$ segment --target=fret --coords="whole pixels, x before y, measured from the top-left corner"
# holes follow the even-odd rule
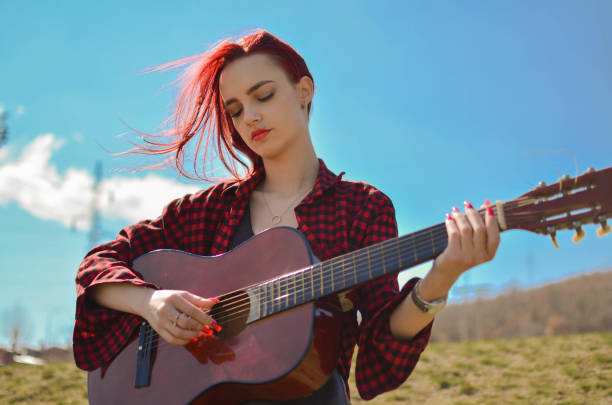
[[[357,273],[357,266],[355,256],[356,258],[356,254],[354,252],[350,255],[352,256],[353,265],[353,269],[354,283],[355,285],[358,284]]]
[[[274,312],[280,311],[280,303],[278,299],[280,295],[280,287],[278,284],[279,280],[275,280],[273,283],[273,307],[272,307]],[[275,305],[278,309],[279,310],[275,310]]]
[[[319,274],[320,278],[321,290],[320,296],[326,295],[324,293],[324,287],[323,270],[323,266],[321,263],[319,266]]]
[[[387,273],[386,264],[386,255],[384,249],[384,243],[382,243],[380,244],[382,255],[382,260],[383,274],[385,274]]]
[[[256,291],[259,307],[259,313],[261,317],[265,316],[265,308],[264,303],[262,299],[262,289],[263,285],[258,285]]]
[[[310,298],[314,299],[315,298],[314,283],[314,266],[311,266],[310,270],[311,282],[311,293],[312,297]]]
[[[335,291],[334,282],[335,271],[334,267],[335,261],[331,261],[330,264],[331,270],[330,268],[331,284],[331,292]]]
[[[302,298],[300,301],[300,303],[306,302],[306,295],[305,282],[305,278],[304,276],[305,270],[301,270],[303,271],[300,271],[301,279],[301,286]]]
[[[272,308],[273,303],[271,299],[270,300],[271,296],[270,292],[271,288],[271,283],[269,282],[265,284],[264,285],[264,292],[265,296],[264,299],[265,305],[266,307],[264,312],[266,316],[271,314],[273,313]]]
[[[430,234],[431,243],[432,247],[432,254],[435,255],[436,251],[434,237],[433,232],[434,228],[431,228],[429,232]]]
[[[346,260],[345,256],[342,256],[342,265],[343,283],[343,288],[346,288]]]
[[[400,246],[400,238],[397,238],[394,240],[397,252],[399,268],[403,268],[401,253]]]
[[[371,262],[370,247],[366,248],[367,253],[368,267],[369,280],[372,280],[372,266]]]
[[[280,280],[280,284],[283,285],[284,283],[284,291],[281,292],[283,298],[284,297],[285,302],[285,306],[284,309],[288,308],[289,306],[289,297],[290,293],[289,286],[290,277],[284,277],[286,278]]]

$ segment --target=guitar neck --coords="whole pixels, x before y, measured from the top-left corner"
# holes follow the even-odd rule
[[[247,291],[258,311],[249,318],[249,322],[254,321],[311,301],[346,290],[375,279],[388,275],[433,259],[447,247],[447,234],[444,222],[431,227],[399,237],[390,239],[310,266],[251,287]]]

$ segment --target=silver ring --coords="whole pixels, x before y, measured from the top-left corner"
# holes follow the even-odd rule
[[[172,322],[173,326],[177,326],[177,324],[179,317],[183,314],[179,311],[174,321]]]

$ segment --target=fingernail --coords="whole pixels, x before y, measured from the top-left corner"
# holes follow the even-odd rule
[[[215,303],[219,303],[221,301],[217,298],[211,298],[209,299],[215,302]]]
[[[219,324],[214,321],[212,321],[211,326],[216,332],[220,332],[222,329],[222,328]]]
[[[196,338],[194,338],[189,342],[194,343],[198,341],[198,340],[197,336]]]
[[[454,220],[453,219],[452,216],[448,213],[446,213],[446,219],[450,221]]]
[[[491,206],[487,204],[486,207],[487,214],[491,216],[494,216],[494,213]]]
[[[490,205],[490,202],[487,198],[484,202],[485,207],[486,206]]]
[[[208,331],[209,332],[212,330],[207,326],[206,325],[200,330],[202,331],[200,331],[203,336],[208,335]]]
[[[455,206],[453,206],[452,209],[453,213],[458,213],[461,211]]]
[[[464,204],[466,208],[473,209],[473,208],[472,204],[468,201],[465,201]]]
[[[208,329],[207,334],[208,336],[212,336],[213,335],[213,331],[212,329]]]

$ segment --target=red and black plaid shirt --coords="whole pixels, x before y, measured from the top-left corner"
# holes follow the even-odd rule
[[[210,188],[173,201],[166,206],[161,216],[154,220],[145,220],[121,230],[116,239],[92,249],[81,263],[76,277],[77,299],[73,346],[76,365],[85,370],[94,370],[109,362],[136,334],[141,320],[138,316],[105,308],[97,305],[87,298],[87,290],[97,284],[113,282],[128,282],[137,285],[159,288],[145,281],[131,269],[132,260],[145,253],[160,248],[178,249],[200,255],[217,255],[227,251],[230,241],[247,210],[249,197],[254,188],[264,177],[263,167],[259,167],[253,174],[244,180],[218,184]],[[356,307],[362,315],[362,322],[358,326],[355,309],[343,314],[342,347],[338,367],[347,382],[355,343],[359,346],[356,368],[356,384],[362,398],[369,399],[400,386],[411,373],[429,340],[431,323],[410,341],[400,341],[392,338],[389,322],[391,311],[407,296],[417,279],[410,280],[400,292],[396,276],[388,276],[360,286],[355,295]],[[397,236],[397,228],[394,209],[388,197],[370,185],[360,182],[346,181],[335,175],[320,160],[320,167],[314,188],[295,209],[299,229],[306,237],[314,253],[321,261]]]

